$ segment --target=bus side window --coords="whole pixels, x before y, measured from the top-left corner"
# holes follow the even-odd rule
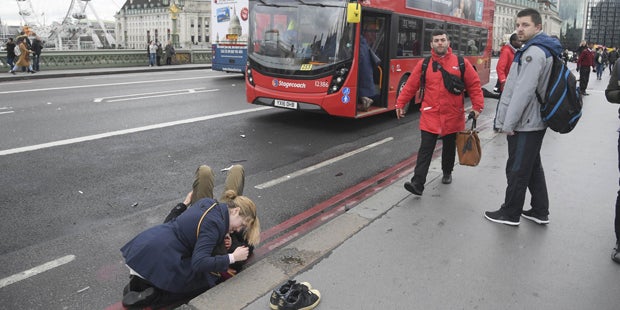
[[[421,54],[420,47],[420,40],[422,32],[422,20],[408,17],[404,17],[400,16],[399,19],[398,46],[399,48],[397,52],[399,54],[396,56],[418,56]]]

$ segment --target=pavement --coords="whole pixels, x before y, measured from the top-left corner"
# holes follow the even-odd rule
[[[497,99],[486,99],[486,108],[478,122],[482,144],[482,159],[478,167],[455,166],[452,185],[441,184],[440,158],[433,160],[423,196],[415,196],[404,190],[403,185],[412,175],[416,154],[386,172],[390,177],[376,183],[372,194],[343,208],[341,212],[304,234],[296,235],[263,255],[235,277],[215,287],[178,309],[268,309],[270,292],[290,279],[309,283],[322,294],[317,309],[613,309],[620,309],[620,266],[611,261],[610,256],[615,240],[613,229],[614,207],[618,185],[617,149],[618,107],[607,102],[604,93],[608,77],[607,72],[600,82],[593,73],[588,91],[592,95],[584,97],[584,115],[573,132],[562,136],[548,129],[541,152],[550,198],[550,224],[541,226],[523,218],[518,228],[494,223],[484,219],[483,212],[498,209],[503,200],[506,184],[504,170],[507,157],[506,136],[493,132],[491,126]],[[0,75],[0,82],[28,78],[136,72],[169,69],[165,67],[42,71],[33,75]],[[411,134],[419,134],[418,129],[411,126]],[[183,68],[201,68],[195,64]],[[169,67],[178,71],[182,65]]]
[[[440,160],[433,160],[423,197],[415,196],[404,190],[403,185],[412,175],[413,165],[400,170],[400,177],[380,186],[376,193],[326,223],[269,254],[229,280],[194,299],[181,309],[269,309],[270,292],[290,279],[310,284],[322,294],[318,309],[620,309],[620,266],[609,259],[615,240],[613,225],[615,200],[618,187],[617,147],[618,107],[607,102],[603,96],[608,77],[608,72],[600,82],[592,75],[588,92],[592,95],[584,97],[584,115],[573,132],[561,135],[548,129],[541,152],[550,198],[550,223],[542,226],[522,218],[519,227],[493,223],[483,218],[484,211],[497,210],[503,201],[506,185],[504,169],[507,157],[506,136],[492,132],[491,125],[497,100],[486,99],[486,109],[479,120],[480,136],[483,144],[481,162],[477,167],[455,166],[452,185],[442,185]],[[530,209],[528,193],[525,209]],[[411,128],[413,134],[418,134],[417,128]]]

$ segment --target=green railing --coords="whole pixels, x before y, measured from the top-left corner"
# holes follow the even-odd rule
[[[149,59],[146,50],[104,50],[82,51],[47,51],[44,49],[41,55],[40,62],[40,66],[46,70],[97,68],[118,67],[147,66]],[[191,50],[178,49],[173,59],[173,64],[211,64],[211,49],[199,50],[195,49]],[[4,70],[9,70],[5,51],[0,58],[0,67]],[[165,63],[165,55],[161,58],[161,63]]]

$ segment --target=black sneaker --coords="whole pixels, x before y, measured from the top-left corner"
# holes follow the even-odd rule
[[[404,188],[415,195],[421,196],[423,192],[424,188],[422,185],[414,184],[410,182],[406,182],[404,185]]]
[[[549,220],[547,215],[539,215],[532,209],[526,211],[522,211],[522,212],[521,216],[538,224],[544,225],[549,223]]]
[[[452,178],[451,173],[444,173],[442,179],[442,183],[445,184],[451,184],[452,182]]]
[[[285,299],[281,299],[278,305],[278,310],[309,310],[313,309],[317,306],[320,301],[320,292],[315,289],[309,289],[309,287],[301,284],[295,284],[287,295]]]
[[[270,309],[277,310],[280,304],[284,305],[284,302],[291,290],[295,285],[300,285],[305,286],[309,289],[311,289],[310,283],[306,282],[302,282],[297,284],[295,280],[289,280],[284,284],[273,291],[270,297]]]
[[[496,211],[486,211],[485,214],[485,218],[493,222],[498,223],[514,226],[518,226],[520,223],[519,218],[510,218],[503,213],[502,209],[500,209]]]
[[[617,244],[615,248],[613,250],[611,255],[611,259],[615,262],[620,264],[620,244]]]
[[[122,306],[129,307],[148,306],[154,301],[157,296],[156,288],[150,287],[140,292],[130,291],[123,296],[122,302]]]

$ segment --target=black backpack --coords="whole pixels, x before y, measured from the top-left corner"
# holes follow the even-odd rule
[[[551,129],[562,134],[570,132],[576,125],[582,115],[582,107],[583,105],[581,93],[577,85],[577,80],[573,74],[560,57],[546,47],[541,45],[536,45],[550,52],[553,58],[553,63],[546,91],[543,98],[536,89],[536,96],[540,104],[540,110],[543,122]]]
[[[422,64],[422,71],[420,87],[420,91],[421,97],[418,101],[421,102],[424,94],[425,82],[425,77],[428,66],[432,56],[427,56],[424,60]],[[462,84],[458,86],[462,86],[461,92],[464,91],[464,81],[465,65],[463,57],[459,55],[458,57],[457,55],[459,67],[461,73],[460,80]],[[442,71],[442,75],[444,79],[444,83],[449,91],[456,94],[460,94],[461,93],[456,93],[450,90],[454,87],[450,87],[445,83],[450,80],[447,78],[453,79],[458,79],[450,74],[441,67],[438,69]],[[450,81],[456,81],[452,80]]]

